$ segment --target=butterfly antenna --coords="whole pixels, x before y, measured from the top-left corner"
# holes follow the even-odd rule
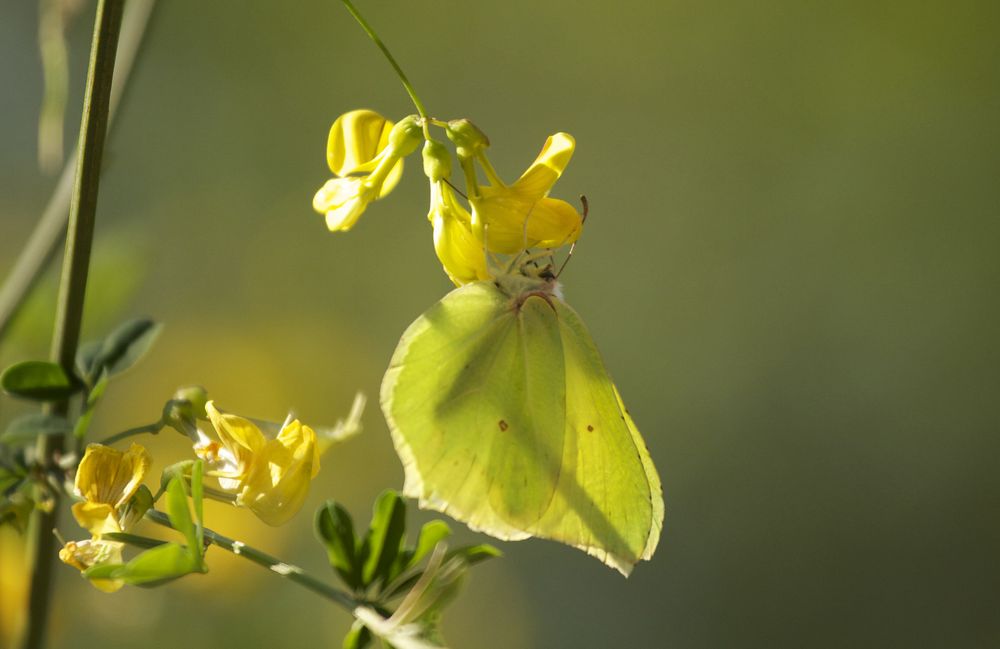
[[[557,280],[560,277],[563,271],[566,267],[572,257],[576,244],[575,240],[571,245],[566,257],[555,276]],[[581,220],[581,225],[585,222],[589,213],[589,203],[585,195],[581,195],[580,199],[583,210]]]

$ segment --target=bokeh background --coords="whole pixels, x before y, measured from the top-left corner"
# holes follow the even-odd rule
[[[478,567],[444,625],[455,647],[1000,647],[1000,311],[996,299],[1000,276],[1000,5],[994,1],[552,1],[360,0],[359,4],[402,63],[434,116],[471,118],[491,136],[491,157],[502,176],[516,178],[550,133],[564,129],[578,138],[577,155],[553,195],[591,199],[587,231],[563,279],[567,298],[588,323],[663,476],[668,515],[658,553],[627,580],[582,553],[540,540],[501,544],[507,558]],[[287,528],[268,529],[242,510],[211,508],[209,525],[332,578],[311,532],[311,511],[329,496],[344,502],[362,522],[380,489],[401,486],[402,473],[375,401],[380,378],[403,328],[451,287],[432,253],[425,181],[413,163],[399,188],[347,234],[329,234],[310,208],[311,195],[327,177],[323,148],[329,123],[343,111],[365,106],[397,118],[413,111],[386,63],[336,1],[159,2],[108,148],[86,332],[96,337],[127,316],[151,315],[167,325],[151,357],[110,389],[95,430],[109,433],[152,420],[176,386],[200,382],[227,409],[279,420],[290,407],[309,423],[333,423],[360,388],[372,397],[363,435],[328,453],[305,510]],[[302,589],[217,551],[209,553],[212,571],[163,588],[104,595],[60,566],[52,647],[337,647],[350,618]],[[55,184],[37,166],[36,127],[42,93],[37,4],[25,0],[0,4],[0,273],[9,269]],[[3,364],[46,353],[54,291],[51,275],[0,348]],[[71,84],[66,141],[74,143],[94,6],[86,1],[69,31]],[[162,465],[188,453],[184,439],[166,433],[150,442]],[[4,583],[16,582],[17,546],[3,540]],[[6,620],[18,606],[10,586],[0,595]],[[0,418],[9,419],[18,407],[4,399]]]

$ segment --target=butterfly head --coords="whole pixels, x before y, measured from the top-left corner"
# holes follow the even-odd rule
[[[562,293],[561,286],[558,281],[552,263],[539,264],[540,256],[523,253],[509,263],[507,268],[495,275],[494,283],[503,293],[511,298],[515,308],[519,308],[529,297],[534,296],[540,297],[551,304],[552,298],[562,299]],[[550,257],[551,251],[546,251],[540,255]]]

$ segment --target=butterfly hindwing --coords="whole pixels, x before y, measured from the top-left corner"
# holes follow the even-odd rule
[[[627,575],[638,560],[649,558],[658,541],[663,514],[663,502],[659,478],[643,441],[626,410],[587,329],[575,311],[563,302],[555,299],[566,374],[567,413],[563,470],[555,501],[548,515],[540,523],[539,536],[547,536],[582,549]]]

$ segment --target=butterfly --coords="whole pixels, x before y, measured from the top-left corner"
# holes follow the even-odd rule
[[[381,404],[405,472],[404,495],[417,499],[422,507],[443,512],[479,531],[504,540],[544,537],[581,549],[627,576],[637,562],[651,557],[658,543],[664,512],[660,480],[644,442],[621,399],[581,318],[562,298],[560,286],[549,265],[543,268],[531,263],[515,263],[492,279],[472,282],[450,292],[413,322],[402,336],[381,385]]]

